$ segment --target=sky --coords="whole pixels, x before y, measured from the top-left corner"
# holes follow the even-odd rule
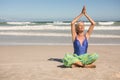
[[[61,20],[68,21],[73,19],[78,15],[79,15],[81,11],[83,6],[85,5],[86,7],[87,12],[89,16],[90,16],[94,19],[100,21],[100,20],[105,21],[120,21],[120,0],[0,0],[0,20],[17,21],[49,21],[53,20],[57,21]],[[82,18],[85,19],[85,17]]]

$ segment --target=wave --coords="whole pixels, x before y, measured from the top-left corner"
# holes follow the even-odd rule
[[[38,33],[32,32],[0,32],[0,35],[4,35],[5,37],[5,35],[10,36],[45,36],[43,37],[47,36],[60,37],[71,37],[71,34],[65,33],[47,33],[49,32],[44,33],[36,32]],[[95,35],[91,35],[91,37],[98,38],[120,38],[120,35],[105,35],[97,34],[93,34]]]
[[[55,25],[64,26],[65,25],[66,26],[71,24],[69,23],[68,23],[60,21],[55,21],[52,23],[46,23],[49,25],[50,24],[51,25]]]
[[[70,26],[70,21],[65,21],[67,22],[63,21],[46,21],[44,22],[9,22],[1,23],[0,21],[0,26],[4,26],[2,25],[7,26],[12,26],[10,25],[14,26],[18,26],[27,25],[31,25],[32,27],[32,25],[36,26],[41,25],[39,26],[43,25],[47,25],[60,26]],[[97,23],[96,26],[117,26],[115,25],[120,26],[120,23],[119,22],[115,22],[109,21],[111,22],[95,22]],[[91,24],[90,22],[85,22],[83,23],[87,26]]]
[[[60,26],[46,25],[41,25],[39,26],[8,26],[0,27],[0,30],[69,30],[72,28],[69,26]],[[106,26],[95,26],[94,30],[120,30],[120,26],[108,26],[110,27]],[[85,30],[88,30],[89,27],[87,26],[86,25]]]
[[[70,30],[70,27],[64,27],[60,26],[62,27],[57,26],[47,25],[42,25],[40,26],[17,26],[9,27],[11,26],[0,27],[0,30]]]
[[[120,26],[95,26],[94,30],[120,30]],[[87,31],[89,27],[85,27],[85,28]]]
[[[98,22],[99,25],[113,25],[115,23],[113,22]]]
[[[26,24],[34,24],[36,23],[26,22],[7,22],[7,24],[19,25]]]
[[[92,23],[88,22],[84,22],[85,25],[90,25]]]

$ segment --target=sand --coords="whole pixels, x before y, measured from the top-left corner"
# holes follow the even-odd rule
[[[73,50],[72,46],[68,45],[64,46],[62,45],[60,46],[57,45],[53,46],[0,46],[0,80],[120,80],[120,46],[118,45],[90,45],[88,51],[90,53],[91,53],[95,52],[99,54],[99,58],[95,63],[97,67],[95,68],[65,68],[62,63],[61,60],[63,58],[64,54],[70,52],[70,53],[74,51]]]

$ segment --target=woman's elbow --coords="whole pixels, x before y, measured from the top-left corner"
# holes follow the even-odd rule
[[[96,22],[92,22],[91,25],[96,25]]]
[[[71,25],[74,25],[75,24],[73,20],[71,23]]]

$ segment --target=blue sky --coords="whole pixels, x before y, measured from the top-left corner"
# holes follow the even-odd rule
[[[86,5],[87,11],[87,12],[93,19],[98,20],[111,20],[109,21],[116,20],[120,20],[120,0],[0,0],[0,19],[3,20],[9,20],[14,21],[14,20],[18,21],[27,20],[38,20],[42,21],[47,20],[45,21],[54,20],[71,20],[80,13],[83,6],[84,5]],[[84,17],[83,18],[84,20]]]

